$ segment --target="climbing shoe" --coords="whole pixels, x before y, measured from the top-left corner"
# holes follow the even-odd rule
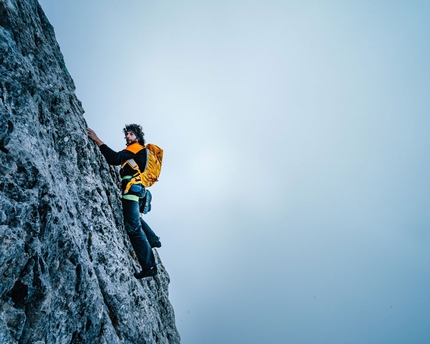
[[[142,270],[142,271],[138,273],[134,273],[135,278],[138,279],[142,279],[142,278],[155,276],[157,274],[158,270],[156,266],[154,266],[154,267],[148,270]]]
[[[160,248],[161,246],[161,242],[159,241],[155,241],[157,242],[154,242],[150,244],[151,248]]]

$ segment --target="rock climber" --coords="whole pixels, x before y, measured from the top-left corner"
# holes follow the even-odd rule
[[[89,138],[96,143],[109,165],[121,165],[122,167],[120,172],[122,180],[122,201],[124,224],[125,228],[142,269],[133,275],[138,279],[155,276],[158,272],[152,247],[161,247],[160,239],[140,216],[139,201],[145,193],[145,188],[141,185],[131,185],[131,188],[125,192],[126,186],[136,171],[132,168],[133,164],[137,164],[140,170],[144,171],[147,162],[146,154],[142,154],[145,145],[144,134],[140,125],[134,124],[130,124],[125,126],[123,130],[126,142],[126,147],[123,151],[116,152],[107,146],[97,135],[92,129],[87,128]]]

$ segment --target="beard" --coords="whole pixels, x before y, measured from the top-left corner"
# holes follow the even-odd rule
[[[133,139],[135,140],[130,139],[126,139],[126,145],[128,146],[134,143],[138,142],[138,139]]]

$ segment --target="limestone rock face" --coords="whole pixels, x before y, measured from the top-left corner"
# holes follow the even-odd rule
[[[107,165],[96,146],[88,140],[82,105],[75,95],[73,81],[67,70],[52,28],[36,0],[0,0],[0,274],[0,343],[109,343],[180,343],[180,338],[175,326],[173,309],[168,298],[169,277],[158,256],[159,274],[154,278],[135,280],[133,274],[139,266],[123,227],[117,170]]]

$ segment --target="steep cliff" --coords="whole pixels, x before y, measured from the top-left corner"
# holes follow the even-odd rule
[[[0,343],[179,343],[180,339],[175,326],[173,309],[168,298],[169,277],[157,254],[160,271],[157,277],[140,280],[134,279],[133,272],[140,269],[123,227],[117,171],[107,165],[94,144],[87,139],[83,107],[75,95],[73,81],[67,70],[52,28],[36,0],[0,0],[0,261]]]

